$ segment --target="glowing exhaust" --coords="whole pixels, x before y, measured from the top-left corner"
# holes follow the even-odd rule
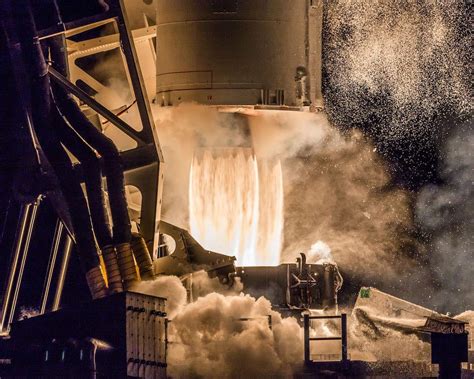
[[[238,264],[244,266],[267,265],[279,265],[283,224],[283,193],[282,174],[280,162],[258,162],[251,148],[215,148],[201,150],[195,154],[191,165],[189,190],[190,224],[191,233],[207,249],[236,256]]]

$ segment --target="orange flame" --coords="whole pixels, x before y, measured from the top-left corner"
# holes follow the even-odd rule
[[[210,250],[236,256],[238,264],[244,266],[269,265],[279,265],[283,226],[283,187],[281,166],[280,162],[258,162],[251,148],[219,148],[217,149],[207,149],[195,154],[191,166],[189,192],[190,227],[192,235],[205,247]]]

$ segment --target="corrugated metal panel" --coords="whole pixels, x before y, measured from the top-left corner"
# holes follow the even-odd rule
[[[50,376],[79,369],[85,375],[85,370],[92,370],[92,365],[86,366],[83,359],[53,362],[49,359],[46,364],[43,357],[53,340],[58,347],[64,351],[71,351],[71,341],[78,341],[74,346],[80,346],[98,341],[105,346],[110,346],[102,353],[98,347],[94,371],[99,375],[109,377],[166,378],[165,299],[131,292],[124,292],[75,307],[60,310],[13,324],[11,335],[18,353],[13,357],[13,365],[24,374],[40,372]],[[81,355],[77,347],[77,356]],[[37,355],[38,359],[33,358]]]

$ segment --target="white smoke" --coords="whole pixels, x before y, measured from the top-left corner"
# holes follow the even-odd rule
[[[471,122],[462,127],[458,128],[448,141],[443,154],[444,160],[441,171],[442,184],[426,186],[419,194],[416,209],[417,219],[425,231],[431,237],[430,250],[430,265],[439,287],[432,301],[434,305],[446,311],[460,311],[471,308],[474,303],[474,266],[468,262],[473,262],[474,254],[474,159],[473,151],[474,145],[474,133]]]
[[[186,289],[182,284],[180,279],[175,276],[166,276],[158,276],[154,281],[143,281],[138,283],[133,289],[135,291],[141,293],[159,297],[166,298],[166,312],[171,319],[181,312],[187,303],[187,294]]]
[[[192,284],[192,290],[193,298],[203,297],[211,293],[218,293],[224,295],[239,295],[243,290],[243,285],[240,278],[236,277],[230,287],[226,285],[222,285],[217,277],[211,279],[208,274],[204,271],[199,271],[192,274],[191,278]]]
[[[302,331],[294,318],[283,319],[280,314],[272,310],[270,302],[263,297],[256,299],[247,295],[233,296],[224,296],[214,292],[186,306],[184,310],[172,321],[170,331],[172,342],[169,348],[168,362],[169,374],[175,378],[203,377],[210,378],[265,377],[291,377],[291,365],[303,361],[303,346]],[[271,330],[269,325],[268,316],[271,316]]]
[[[220,284],[216,278],[212,279],[204,272],[193,273],[193,292],[198,300],[190,303],[186,303],[186,289],[177,277],[161,276],[152,282],[143,282],[135,289],[140,292],[168,298],[166,309],[169,317],[168,374],[173,378],[203,377],[216,378],[258,377],[290,378],[303,361],[303,331],[294,318],[283,318],[279,313],[274,311],[269,301],[263,297],[257,299],[239,292],[243,288],[238,281],[231,289]],[[396,325],[401,324],[414,327],[421,326],[409,320],[397,320],[379,318],[384,324],[368,322],[368,318],[348,318],[349,358],[371,361],[410,360],[429,361],[429,345],[414,335],[397,330]],[[310,325],[310,337],[325,337],[341,335],[338,321],[330,320],[317,320]],[[326,343],[319,341],[317,348],[312,346],[312,359],[325,359],[329,356],[340,360],[341,345],[338,341]],[[328,247],[320,241],[312,246],[315,251],[328,251]],[[466,312],[456,317],[468,321],[472,321],[472,312]],[[320,316],[324,311],[312,311]],[[395,327],[389,326],[392,321]]]
[[[295,318],[283,318],[279,313],[274,311],[269,301],[263,297],[257,299],[239,292],[242,288],[240,283],[228,288],[220,284],[217,279],[210,279],[204,271],[193,274],[193,292],[197,298],[195,302],[186,303],[186,290],[177,277],[162,276],[151,282],[142,282],[136,290],[155,296],[168,297],[167,310],[169,319],[168,374],[173,378],[205,377],[214,378],[261,377],[290,378],[303,361],[303,329],[298,324]],[[349,345],[350,358],[370,361],[409,360],[429,361],[429,345],[414,335],[398,330],[396,326],[400,324],[414,327],[421,326],[409,320],[397,320],[379,318],[383,323],[375,324],[362,317],[348,319]],[[311,324],[310,336],[324,337],[340,335],[340,328],[337,320],[318,320]],[[338,341],[326,343],[319,341],[317,348],[312,346],[312,359],[325,359],[329,356],[340,360],[341,345]],[[328,251],[328,247],[319,241],[312,249],[319,251]],[[457,317],[472,322],[472,313],[467,312]],[[311,311],[320,316],[324,311]],[[391,321],[395,327],[390,326]]]
[[[154,108],[155,122],[166,162],[163,198],[163,218],[173,224],[187,228],[189,224],[189,201],[188,196],[190,167],[196,150],[203,147],[224,147],[240,145],[245,141],[244,136],[238,120],[230,114],[225,114],[210,108],[193,104],[182,104],[172,108]]]
[[[400,273],[409,271],[413,265],[412,254],[419,249],[410,234],[412,218],[408,193],[391,187],[389,173],[370,143],[357,133],[343,136],[329,124],[324,114],[312,114],[284,112],[262,113],[251,120],[252,133],[256,155],[279,156],[282,160],[285,201],[284,247],[281,261],[293,262],[299,252],[305,251],[316,241],[320,240],[330,246],[332,256],[342,270],[369,280],[376,278],[383,272],[387,286],[398,281]]]
[[[319,240],[312,244],[310,249],[306,252],[307,262],[310,263],[315,263],[321,260],[332,260],[332,256],[330,247],[325,243]]]
[[[294,318],[283,318],[279,313],[272,310],[270,302],[263,297],[257,299],[241,293],[242,285],[238,280],[231,288],[221,285],[217,278],[212,279],[203,271],[193,274],[193,293],[197,298],[196,302],[187,303],[186,289],[179,278],[172,276],[159,276],[153,281],[139,283],[135,291],[155,296],[167,297],[166,310],[171,321],[168,332],[170,342],[168,346],[168,374],[174,378],[204,377],[208,378],[251,377],[291,377],[292,365],[301,363],[303,356],[303,331]]]
[[[385,279],[398,279],[396,274],[410,267],[414,241],[408,236],[412,221],[407,194],[400,190],[389,190],[390,177],[371,145],[359,135],[343,136],[329,124],[324,114],[314,114],[295,112],[254,111],[247,119],[251,140],[257,159],[280,159],[282,163],[284,192],[284,243],[281,261],[293,261],[299,252],[307,250],[314,241],[321,240],[331,246],[333,257],[341,269],[365,277],[378,277],[378,269],[385,272]],[[188,201],[189,171],[195,149],[201,146],[234,146],[248,142],[242,128],[241,115],[223,114],[214,109],[190,104],[183,104],[175,108],[157,110],[157,128],[166,158],[167,166],[163,204],[163,218],[186,227],[188,223]]]

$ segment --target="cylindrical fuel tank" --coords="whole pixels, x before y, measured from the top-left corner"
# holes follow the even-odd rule
[[[165,106],[190,101],[213,105],[243,105],[300,106],[321,104],[321,36],[322,0],[161,0],[157,0],[157,103]]]

